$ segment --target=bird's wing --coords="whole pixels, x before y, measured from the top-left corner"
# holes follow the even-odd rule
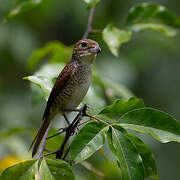
[[[63,89],[66,85],[67,82],[77,67],[78,66],[76,66],[70,61],[64,68],[59,75],[52,89],[52,90],[48,99],[46,108],[44,112],[43,119],[45,119],[49,114],[49,112],[51,105],[57,96]]]

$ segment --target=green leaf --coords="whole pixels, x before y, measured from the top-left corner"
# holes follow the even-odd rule
[[[54,83],[56,78],[57,78],[62,69],[64,68],[65,64],[66,63],[51,63],[53,64],[47,63],[49,64],[46,64],[42,66],[41,67],[41,68],[33,74],[36,76],[41,76],[45,77],[49,79],[52,79],[50,80]]]
[[[50,92],[53,86],[53,84],[51,80],[45,77],[41,76],[30,76],[22,78],[25,80],[28,80],[40,87],[46,100],[48,99]]]
[[[43,179],[44,180],[60,180],[58,179],[65,180],[75,180],[71,167],[64,161],[60,160],[55,160],[47,159],[43,158],[43,159],[40,166],[39,171],[39,172],[41,175]]]
[[[108,140],[110,147],[110,148],[116,157],[118,162],[118,164],[120,167],[121,172],[122,176],[122,180],[144,180],[144,170],[142,160],[140,155],[137,150],[135,146],[131,141],[129,137],[125,134],[127,132],[121,128],[121,127],[116,126],[112,126],[108,132]]]
[[[126,131],[126,135],[130,138],[131,141],[135,146],[142,159],[145,172],[145,178],[151,178],[158,179],[157,168],[156,164],[155,159],[151,151],[147,145],[140,139],[131,133],[127,132]]]
[[[138,132],[147,133],[153,137],[154,138],[163,143],[166,143],[172,141],[180,142],[180,123],[171,116],[168,114],[161,111],[150,108],[141,108],[143,109],[139,109],[131,111],[122,116],[118,121],[119,121],[119,125],[126,129],[129,129],[134,130]]]
[[[72,52],[72,47],[67,47],[63,44],[60,42],[54,41],[56,42],[51,42],[47,43],[44,47],[39,48],[34,51],[33,52],[31,56],[28,61],[28,68],[32,70],[33,68],[48,56],[48,61],[51,62],[59,63],[60,62],[67,62],[70,58],[70,56]]]
[[[143,100],[138,98],[133,97],[127,100],[120,99],[116,100],[113,104],[106,107],[98,114],[100,114],[116,116],[120,116],[126,113],[135,109],[141,108],[145,107]]]
[[[106,43],[108,46],[113,55],[118,56],[119,53],[118,52],[119,49],[122,44],[130,40],[131,36],[131,31],[129,31],[121,30],[117,28],[112,24],[108,24],[103,31],[103,38]]]
[[[24,77],[23,79],[26,80],[28,80],[39,87],[40,87],[42,92],[45,99],[48,100],[49,95],[52,89],[54,82],[54,78],[57,78],[58,75],[61,71],[65,65],[64,63],[54,63],[52,64],[47,64],[41,67],[41,69],[39,71],[35,72],[33,76]],[[36,90],[32,85],[32,90],[37,92],[37,88]]]
[[[156,30],[162,32],[166,35],[168,36],[172,36],[176,35],[177,31],[180,27],[180,19],[173,13],[163,6],[160,6],[154,3],[150,3],[143,3],[132,8],[130,11],[126,20],[126,24],[129,25],[130,29],[134,31],[139,31],[147,29],[150,30]]]
[[[36,164],[36,160],[28,160],[30,161],[25,161],[21,163],[19,163],[10,167],[9,167],[3,171],[1,175],[0,176],[0,180],[33,180],[35,179],[35,175],[37,170]]]
[[[101,0],[83,0],[84,2],[88,4],[88,8],[91,8],[97,5]]]
[[[16,2],[14,6],[6,17],[5,20],[9,20],[15,17],[21,13],[27,12],[28,11],[32,9],[38,5],[43,1],[41,0],[29,0],[27,1],[23,0],[20,0],[16,1]]]
[[[70,155],[69,153],[70,160],[74,160],[77,163],[82,161],[88,158],[89,157],[99,149],[102,147],[105,142],[107,132],[109,127],[105,124],[100,122],[91,122],[87,124],[82,128],[74,139],[71,146]]]

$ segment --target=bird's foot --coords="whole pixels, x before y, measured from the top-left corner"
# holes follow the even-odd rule
[[[70,130],[71,128],[71,134],[70,134],[71,136],[74,135],[74,134],[77,128],[78,131],[79,129],[78,127],[81,125],[76,125],[76,127],[72,128],[77,120],[76,120],[71,123],[69,121],[65,114],[63,114],[63,115],[65,119],[68,124],[68,125],[67,127],[58,129],[59,132],[51,136],[47,137],[47,140],[61,134]],[[73,110],[76,111],[77,111],[81,114],[77,115],[80,117],[80,115],[83,119],[84,116],[88,116],[88,114],[86,112],[88,108],[87,104],[84,104],[82,108]]]

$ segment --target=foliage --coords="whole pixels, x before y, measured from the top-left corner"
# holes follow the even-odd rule
[[[8,180],[13,179],[17,179],[21,180],[25,179],[29,180],[34,179],[39,179],[42,177],[43,179],[54,180],[63,179],[67,179],[74,180],[74,176],[71,169],[67,163],[63,161],[59,160],[46,159],[42,159],[42,160],[40,163],[39,160],[30,160],[22,162],[16,165],[10,167],[3,171],[0,177],[0,179]]]
[[[131,98],[127,100],[120,99],[116,100],[113,104],[108,106],[101,111],[100,114],[103,114],[109,116],[121,116],[126,113],[134,109],[137,109],[145,107],[144,103],[142,99],[131,97],[133,98]]]
[[[6,20],[9,20],[17,16],[22,13],[23,13],[32,9],[38,5],[43,1],[41,0],[31,0],[27,1],[23,0],[17,0],[14,4],[14,6],[10,11],[8,15],[6,16]]]
[[[118,49],[120,48],[121,44],[122,44],[128,41],[131,37],[131,31],[128,31],[120,30],[113,25],[114,24],[109,24],[103,31],[103,38],[105,42],[106,42],[109,48],[113,55],[118,56]]]
[[[126,129],[131,129],[142,132],[149,133],[153,137],[161,142],[165,142],[174,141],[179,142],[180,134],[180,124],[174,119],[170,116],[163,112],[149,108],[138,108],[143,106],[142,100],[136,98],[132,98],[127,101],[118,100],[113,104],[105,108],[99,113],[107,116],[105,118],[110,122],[104,121],[104,118],[97,121],[93,121],[88,123],[78,132],[77,136],[73,140],[71,149],[69,157],[74,162],[78,163],[88,158],[103,146],[108,136],[108,142],[111,150],[117,159],[118,164],[121,170],[122,175],[122,179],[144,179],[148,177],[157,179],[157,171],[156,167],[155,160],[152,153],[148,147],[137,137],[131,133],[126,131]],[[58,169],[61,165],[59,166],[55,163],[63,163],[59,160],[47,160],[47,165],[44,159],[40,166],[39,173],[45,174],[41,172],[45,171],[49,173],[45,173],[48,177],[52,175],[50,172],[55,170],[52,168]],[[24,165],[22,163],[12,167],[13,168],[18,168],[24,166],[28,168],[23,168],[23,176],[32,176],[36,172],[31,170],[35,165],[35,161],[26,161]],[[9,168],[2,173],[1,177],[6,177],[6,174],[10,174],[17,170]],[[106,113],[111,109],[117,120],[111,121],[112,117],[108,119],[108,116],[112,114]],[[127,107],[127,103],[131,104],[130,111],[126,112]],[[120,106],[122,110],[118,111]],[[31,172],[33,174],[28,174]],[[17,177],[19,176],[17,173]]]
[[[99,122],[93,122],[89,123],[83,127],[73,141],[72,146],[70,153],[70,159],[75,161],[77,163],[88,158],[89,157],[102,147],[105,142],[107,132],[109,128],[108,127],[106,124]],[[83,143],[80,143],[81,142]]]
[[[157,169],[155,159],[153,154],[147,145],[138,137],[128,131],[129,129],[138,132],[150,134],[155,139],[163,143],[172,142],[170,141],[180,142],[180,123],[167,113],[151,108],[146,107],[142,99],[134,97],[132,92],[127,88],[103,77],[95,70],[93,76],[93,81],[89,91],[84,101],[88,103],[95,109],[90,111],[91,115],[91,120],[82,127],[72,141],[69,157],[71,164],[81,163],[90,157],[99,150],[107,143],[110,151],[114,157],[120,170],[122,180],[142,180],[148,178],[158,179]],[[125,29],[121,29],[110,23],[102,30],[102,38],[108,46],[113,55],[118,56],[119,49],[122,44],[128,42],[131,38],[133,32],[144,30],[156,30],[162,32],[168,36],[172,36],[176,35],[177,31],[180,27],[180,19],[173,13],[168,10],[164,7],[153,3],[143,3],[132,8],[129,13],[126,20]],[[72,51],[72,47],[67,47],[63,44],[59,42],[50,42],[43,47],[34,51],[29,59],[28,64],[29,69],[33,69],[43,61],[47,59],[48,63],[40,67],[40,69],[30,76],[24,77],[24,79],[29,81],[40,88],[43,94],[44,99],[47,100],[50,92],[58,74],[62,69],[69,58]],[[0,179],[28,179],[40,178],[47,179],[75,179],[71,166],[64,161],[44,158],[42,159],[25,161],[5,169],[0,176]],[[31,8],[42,1],[32,1],[26,2],[17,1],[14,8],[7,17],[7,20]],[[21,133],[22,129],[13,129],[1,135],[0,138],[12,135],[16,133]],[[100,2],[100,0],[83,0],[88,4],[88,8],[92,8]]]
[[[156,30],[162,32],[166,35],[169,36],[173,36],[177,34],[177,29],[179,29],[180,27],[180,19],[173,13],[163,6],[159,6],[153,3],[143,3],[141,4],[136,6],[131,9],[126,20],[126,24],[135,32],[147,29],[152,30]]]
[[[126,29],[125,30],[119,29],[112,24],[109,24],[103,31],[103,39],[104,39],[113,55],[117,56],[118,54],[118,48],[119,50],[121,44],[126,42],[130,40],[132,32],[138,32],[144,30],[152,30],[159,31],[163,33],[167,36],[175,36],[180,28],[180,19],[173,13],[163,6],[160,6],[156,4],[152,3],[143,3],[141,4],[136,6],[132,8],[131,9],[126,19],[126,21],[125,25]]]
[[[51,42],[49,43],[48,43],[43,47],[35,50],[32,54],[28,61],[28,68],[31,70],[38,64],[48,56],[50,56],[49,61],[52,62],[56,63],[57,62],[67,62],[67,59],[69,59],[72,52],[72,47],[67,47],[61,43],[59,42]]]

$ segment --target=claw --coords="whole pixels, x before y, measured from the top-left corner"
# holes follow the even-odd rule
[[[86,104],[87,108],[88,111],[92,109],[92,107],[90,105]]]

